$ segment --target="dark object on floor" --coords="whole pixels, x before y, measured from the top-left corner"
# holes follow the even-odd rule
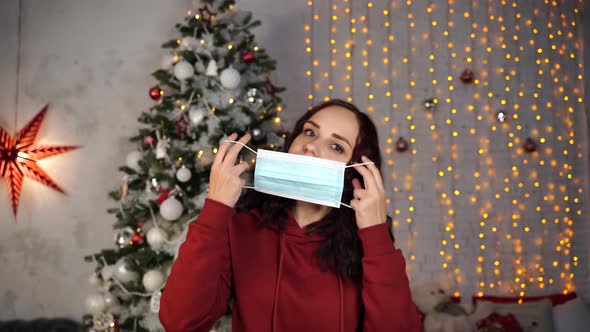
[[[54,318],[52,319],[19,320],[4,321],[0,321],[0,332],[80,332],[81,328],[79,323],[70,319]]]

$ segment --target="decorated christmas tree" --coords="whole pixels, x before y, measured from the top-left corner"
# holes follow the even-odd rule
[[[164,331],[158,320],[159,298],[179,246],[184,240],[189,222],[195,220],[205,200],[211,163],[220,143],[231,133],[252,133],[252,148],[279,149],[286,135],[282,130],[278,114],[281,110],[281,99],[276,95],[283,90],[272,84],[269,75],[275,68],[275,63],[255,41],[251,30],[261,23],[252,19],[251,13],[234,9],[234,0],[205,0],[202,7],[189,12],[183,23],[176,25],[179,35],[161,46],[166,51],[160,66],[153,74],[158,83],[149,90],[149,97],[154,100],[153,106],[138,118],[141,125],[138,133],[130,138],[137,148],[128,154],[120,170],[123,174],[123,182],[120,188],[109,193],[115,206],[107,211],[115,217],[114,227],[115,231],[113,246],[84,258],[97,266],[89,281],[94,289],[86,298],[87,313],[83,322],[87,331]],[[219,331],[227,329],[229,315],[213,326]],[[254,155],[244,149],[241,157],[251,162]]]

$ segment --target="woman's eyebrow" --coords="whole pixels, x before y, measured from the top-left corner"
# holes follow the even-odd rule
[[[308,123],[314,126],[319,129],[320,129],[319,123],[318,125],[316,122],[315,122],[311,120],[309,120],[305,122]]]
[[[352,150],[352,146],[350,143],[346,138],[338,134],[334,133],[333,132],[332,136],[347,143]],[[320,129],[320,125],[315,122],[311,120],[309,120],[305,122],[308,123],[319,129]]]
[[[352,147],[349,141],[344,137],[338,134],[334,133],[333,132],[332,136],[343,141],[347,143],[352,150]]]

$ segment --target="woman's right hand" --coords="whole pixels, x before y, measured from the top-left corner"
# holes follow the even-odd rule
[[[236,159],[243,146],[237,143],[223,142],[219,148],[212,165],[209,181],[209,185],[208,198],[215,200],[231,207],[234,207],[240,196],[242,188],[245,184],[245,180],[239,177],[243,172],[249,169],[250,165],[245,161],[236,165]],[[246,145],[251,137],[248,133],[238,141]],[[238,136],[235,132],[226,139],[229,140],[236,140]]]

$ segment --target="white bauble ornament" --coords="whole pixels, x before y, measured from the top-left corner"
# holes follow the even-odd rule
[[[143,155],[141,151],[132,151],[127,155],[126,160],[126,165],[130,168],[136,171],[140,170],[139,162],[143,157]]]
[[[241,77],[240,73],[234,68],[231,66],[222,71],[220,75],[220,81],[223,87],[227,88],[228,89],[234,89],[238,87],[240,83]]]
[[[169,69],[173,66],[175,61],[175,57],[173,55],[169,54],[165,55],[164,55],[161,60],[161,67],[164,69]]]
[[[217,68],[217,63],[213,58],[208,64],[206,70],[206,75],[211,77],[215,77],[217,76],[218,66]]]
[[[148,270],[144,275],[142,279],[142,283],[145,288],[148,292],[154,292],[160,290],[160,289],[164,283],[165,279],[165,275],[159,270]]]
[[[89,285],[92,287],[99,287],[101,284],[102,286],[102,280],[97,273],[93,273],[89,276],[88,281]]]
[[[187,167],[183,166],[181,168],[177,170],[176,174],[176,178],[181,182],[186,182],[190,180],[192,175],[190,171]]]
[[[175,66],[174,67],[174,76],[180,80],[184,80],[189,78],[193,76],[194,72],[193,66],[188,62],[184,60],[180,60],[182,61],[177,62]]]
[[[160,209],[160,214],[164,219],[169,221],[173,221],[177,219],[182,215],[183,211],[183,207],[181,202],[174,197],[169,197],[161,204]]]
[[[206,113],[206,111],[202,108],[191,108],[191,109],[188,114],[190,120],[192,124],[197,125],[202,121]]]
[[[125,283],[132,281],[137,280],[138,277],[138,273],[134,271],[130,270],[127,264],[124,259],[120,259],[115,265],[115,269],[114,274],[115,276],[120,282]]]
[[[167,240],[167,236],[166,232],[159,228],[155,227],[154,227],[147,232],[146,236],[148,244],[154,249],[160,249],[166,241]]]
[[[85,306],[87,311],[91,313],[96,314],[103,312],[106,307],[105,299],[104,298],[102,294],[98,293],[94,293],[87,296],[85,300]]]
[[[105,304],[106,307],[110,309],[114,307],[118,304],[118,302],[117,297],[110,293],[108,293],[103,296]]]

